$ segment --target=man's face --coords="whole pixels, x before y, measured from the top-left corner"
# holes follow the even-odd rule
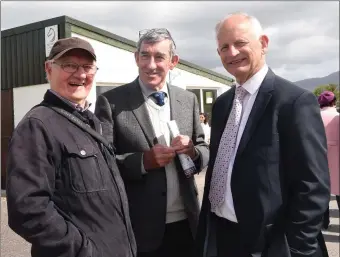
[[[200,117],[200,122],[203,123],[204,123],[205,119],[204,115],[201,114],[199,117]]]
[[[139,69],[139,76],[142,82],[154,89],[161,89],[165,83],[168,72],[174,68],[177,64],[179,60],[177,55],[171,57],[170,52],[170,40],[164,40],[152,44],[145,42],[141,43],[140,51],[135,53],[135,57],[136,63]]]
[[[61,65],[63,65],[64,69],[69,66],[70,67],[75,65],[73,64],[82,65],[95,65],[95,62],[89,53],[84,50],[78,49],[74,49],[67,52],[61,57],[53,62],[45,62],[45,70],[52,90],[56,91],[59,95],[75,103],[83,105],[92,87],[93,81],[95,74],[90,75],[85,71],[83,67],[79,67],[78,70],[72,73],[69,73],[64,70]]]
[[[268,39],[264,34],[258,38],[252,28],[251,24],[243,17],[236,16],[228,19],[223,23],[217,35],[218,53],[226,70],[235,77],[238,83],[242,84],[250,78],[264,65],[265,61],[264,56],[267,50],[268,44]]]

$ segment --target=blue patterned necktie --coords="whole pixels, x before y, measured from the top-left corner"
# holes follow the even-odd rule
[[[157,105],[162,106],[165,104],[164,98],[165,100],[165,93],[161,91],[157,92],[156,92],[151,95],[156,99],[157,103]]]

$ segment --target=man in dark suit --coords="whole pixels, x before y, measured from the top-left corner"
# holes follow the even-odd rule
[[[197,236],[197,251],[195,256],[242,257],[284,257],[321,256],[320,249],[317,238],[320,234],[323,214],[329,203],[329,178],[326,153],[327,147],[325,134],[316,99],[313,94],[274,74],[266,65],[265,56],[268,46],[268,37],[264,35],[260,24],[257,19],[243,13],[236,13],[228,16],[216,25],[217,50],[225,69],[236,78],[236,85],[219,97],[214,104],[212,112],[210,151],[210,158],[206,176],[204,195]]]
[[[175,53],[175,44],[169,32],[165,29],[152,29],[140,34],[135,55],[136,62],[139,69],[139,77],[131,83],[118,87],[99,96],[97,100],[95,113],[104,124],[103,132],[113,143],[116,149],[118,164],[125,183],[129,202],[131,220],[137,243],[138,257],[187,257],[192,256],[193,243],[198,221],[199,209],[197,188],[193,176],[186,177],[176,154],[185,154],[191,157],[197,172],[207,166],[209,155],[208,147],[204,140],[204,133],[200,124],[198,102],[194,94],[166,83],[166,76],[178,63],[179,58]],[[180,134],[173,139],[166,123],[171,120],[175,120],[178,126]]]

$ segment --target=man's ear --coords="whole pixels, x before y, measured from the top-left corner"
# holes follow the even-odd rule
[[[47,78],[48,82],[50,79],[50,78],[52,71],[52,65],[51,67],[52,63],[50,61],[46,61],[45,64],[45,71]]]
[[[136,64],[138,67],[139,59],[139,53],[137,50],[134,54]]]
[[[262,53],[263,55],[267,53],[269,41],[269,39],[266,35],[262,35],[260,38],[261,45],[262,49]]]
[[[216,49],[219,56],[220,56],[220,52],[218,48]]]
[[[178,55],[174,55],[171,60],[170,68],[171,70],[174,69],[177,64],[178,64],[179,60],[179,56]]]

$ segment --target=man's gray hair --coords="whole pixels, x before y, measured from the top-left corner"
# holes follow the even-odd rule
[[[143,30],[139,32],[139,39],[137,43],[137,51],[140,52],[140,49],[143,42],[152,44],[165,40],[169,40],[170,42],[170,57],[172,57],[177,54],[176,53],[176,46],[174,41],[170,33],[167,29],[160,28],[156,28],[156,29]]]
[[[254,33],[257,38],[258,38],[263,34],[263,30],[261,25],[259,21],[256,17],[250,15],[244,12],[237,12],[229,14],[220,21],[219,21],[215,27],[215,31],[216,37],[217,38],[219,32],[221,27],[226,20],[233,16],[242,16],[246,18],[250,23],[252,27]]]

